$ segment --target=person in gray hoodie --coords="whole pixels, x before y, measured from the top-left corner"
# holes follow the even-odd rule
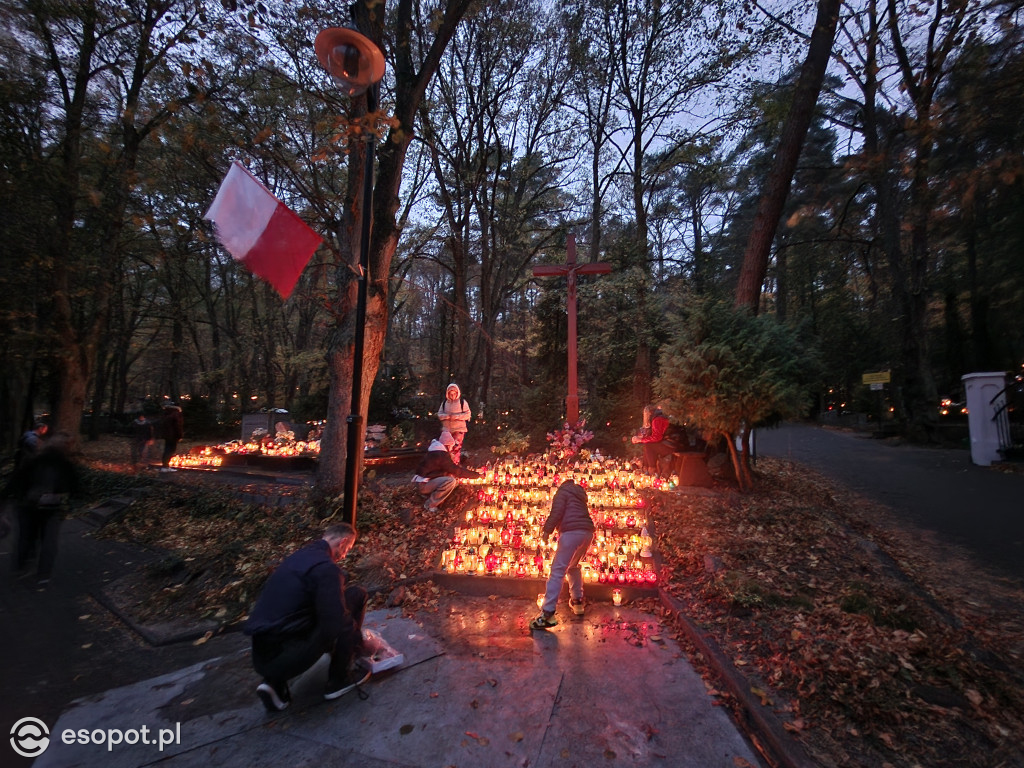
[[[554,615],[563,580],[567,578],[570,592],[569,605],[574,614],[582,616],[585,611],[582,574],[579,562],[591,545],[596,529],[590,514],[586,490],[570,479],[560,485],[552,501],[551,510],[543,526],[542,539],[545,543],[556,529],[559,533],[558,547],[550,568],[541,615],[530,623],[530,630],[545,630],[557,624]]]

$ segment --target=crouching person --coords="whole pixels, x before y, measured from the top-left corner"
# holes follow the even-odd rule
[[[481,478],[480,474],[456,464],[452,458],[451,453],[457,446],[457,442],[451,433],[443,430],[438,439],[432,441],[427,452],[417,468],[413,481],[422,495],[427,497],[423,508],[430,513],[436,513],[440,505],[454,490],[458,483],[458,478]]]
[[[252,638],[252,660],[255,671],[264,678],[256,691],[267,710],[273,712],[284,710],[291,701],[288,682],[313,666],[325,652],[330,655],[329,673],[323,697],[328,700],[339,698],[367,680],[371,673],[357,674],[352,663],[362,643],[362,625],[368,593],[360,586],[347,584],[347,574],[339,565],[355,543],[356,532],[348,523],[328,526],[322,537],[288,556],[269,577],[245,625],[245,632]]]

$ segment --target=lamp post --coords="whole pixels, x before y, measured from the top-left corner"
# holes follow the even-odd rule
[[[350,414],[347,418],[347,444],[342,519],[355,527],[358,489],[362,449],[360,442],[362,431],[361,407],[369,243],[372,220],[373,175],[375,142],[373,130],[366,130],[367,139],[362,196],[362,208],[357,300],[354,344]],[[384,58],[379,48],[365,36],[352,28],[328,28],[318,34],[315,41],[315,52],[320,63],[342,91],[350,97],[366,93],[368,115],[376,111],[378,100],[378,84],[384,73]]]

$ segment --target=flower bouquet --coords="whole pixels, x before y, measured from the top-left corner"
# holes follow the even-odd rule
[[[546,437],[549,443],[549,453],[555,456],[559,461],[565,461],[573,457],[579,456],[585,459],[589,458],[589,452],[582,447],[594,437],[594,433],[585,428],[586,422],[584,418],[573,424],[565,422],[560,430],[548,433]]]

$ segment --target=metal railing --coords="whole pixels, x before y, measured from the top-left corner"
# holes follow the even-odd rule
[[[992,419],[995,423],[999,442],[999,453],[1006,459],[1024,457],[1024,374],[1018,374],[997,394],[988,403],[993,409]]]

